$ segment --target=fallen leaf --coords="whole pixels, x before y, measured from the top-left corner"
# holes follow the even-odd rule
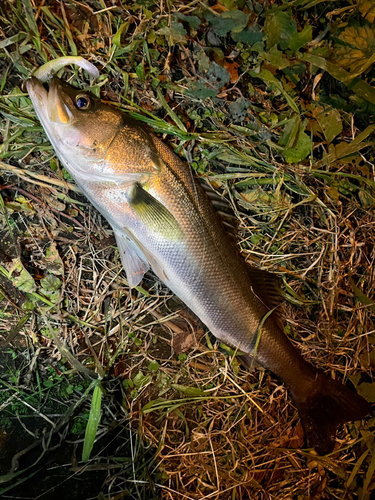
[[[227,70],[230,76],[230,83],[235,83],[238,79],[239,78],[238,71],[239,64],[235,62],[231,63],[224,61],[223,67]]]

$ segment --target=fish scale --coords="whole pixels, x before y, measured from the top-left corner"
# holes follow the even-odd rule
[[[332,379],[306,361],[283,333],[277,312],[280,302],[275,286],[275,278],[268,273],[250,268],[243,260],[222,225],[213,206],[201,186],[194,180],[188,167],[156,136],[144,125],[100,101],[90,94],[74,89],[56,78],[52,78],[48,92],[36,78],[29,78],[26,85],[39,118],[59,158],[87,197],[112,226],[130,286],[137,286],[149,268],[193,311],[219,340],[245,353],[258,364],[273,371],[286,384],[297,407],[309,442],[321,454],[333,449],[336,430],[342,423],[363,418],[370,411],[370,406],[362,397],[339,382]]]

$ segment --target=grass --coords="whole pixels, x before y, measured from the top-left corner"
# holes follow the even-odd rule
[[[285,296],[285,331],[307,359],[336,377],[349,381],[370,401],[375,402],[374,370],[374,129],[373,50],[366,44],[373,34],[373,12],[365,2],[244,2],[240,0],[159,2],[144,0],[124,6],[117,2],[15,0],[0,6],[0,124],[2,141],[0,152],[0,335],[12,350],[2,371],[1,408],[2,427],[15,426],[16,418],[28,429],[27,419],[39,414],[48,418],[48,448],[60,450],[71,441],[80,449],[76,459],[59,462],[58,451],[47,451],[36,429],[30,428],[37,446],[20,457],[20,471],[1,469],[4,494],[19,494],[18,480],[34,485],[33,498],[57,485],[38,485],[38,466],[47,478],[62,469],[61,483],[68,477],[100,482],[93,498],[238,499],[368,499],[374,488],[374,419],[369,417],[362,427],[351,422],[339,431],[336,450],[325,458],[303,448],[304,440],[297,413],[279,380],[266,371],[243,371],[232,351],[219,346],[161,283],[148,273],[138,290],[129,290],[109,226],[90,205],[57,160],[22,86],[22,80],[48,60],[65,55],[83,55],[97,66],[101,74],[92,91],[150,125],[207,182],[231,204],[239,223],[238,243],[245,260],[280,275]],[[85,451],[96,441],[88,462],[81,460],[86,426],[94,384],[96,393]],[[66,68],[63,78],[82,88],[88,84],[84,74],[75,68]],[[15,354],[28,362],[12,365]]]

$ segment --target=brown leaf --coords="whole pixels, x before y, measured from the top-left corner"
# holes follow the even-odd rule
[[[237,81],[239,77],[238,72],[238,68],[239,66],[237,62],[230,63],[226,61],[224,61],[223,67],[227,70],[230,75],[230,81],[232,84],[236,82]]]

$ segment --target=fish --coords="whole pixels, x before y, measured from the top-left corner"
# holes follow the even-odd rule
[[[249,266],[244,260],[223,225],[211,201],[188,167],[147,125],[135,120],[114,106],[104,103],[89,92],[75,88],[55,76],[51,78],[47,89],[38,78],[31,76],[25,84],[37,115],[59,159],[87,198],[112,226],[130,288],[138,286],[146,272],[150,270],[202,321],[217,339],[246,355],[247,359],[273,372],[286,386],[299,413],[308,443],[320,454],[326,454],[334,448],[337,428],[346,422],[362,420],[371,410],[369,403],[354,391],[306,361],[285,335],[280,314],[280,296],[275,275]]]

